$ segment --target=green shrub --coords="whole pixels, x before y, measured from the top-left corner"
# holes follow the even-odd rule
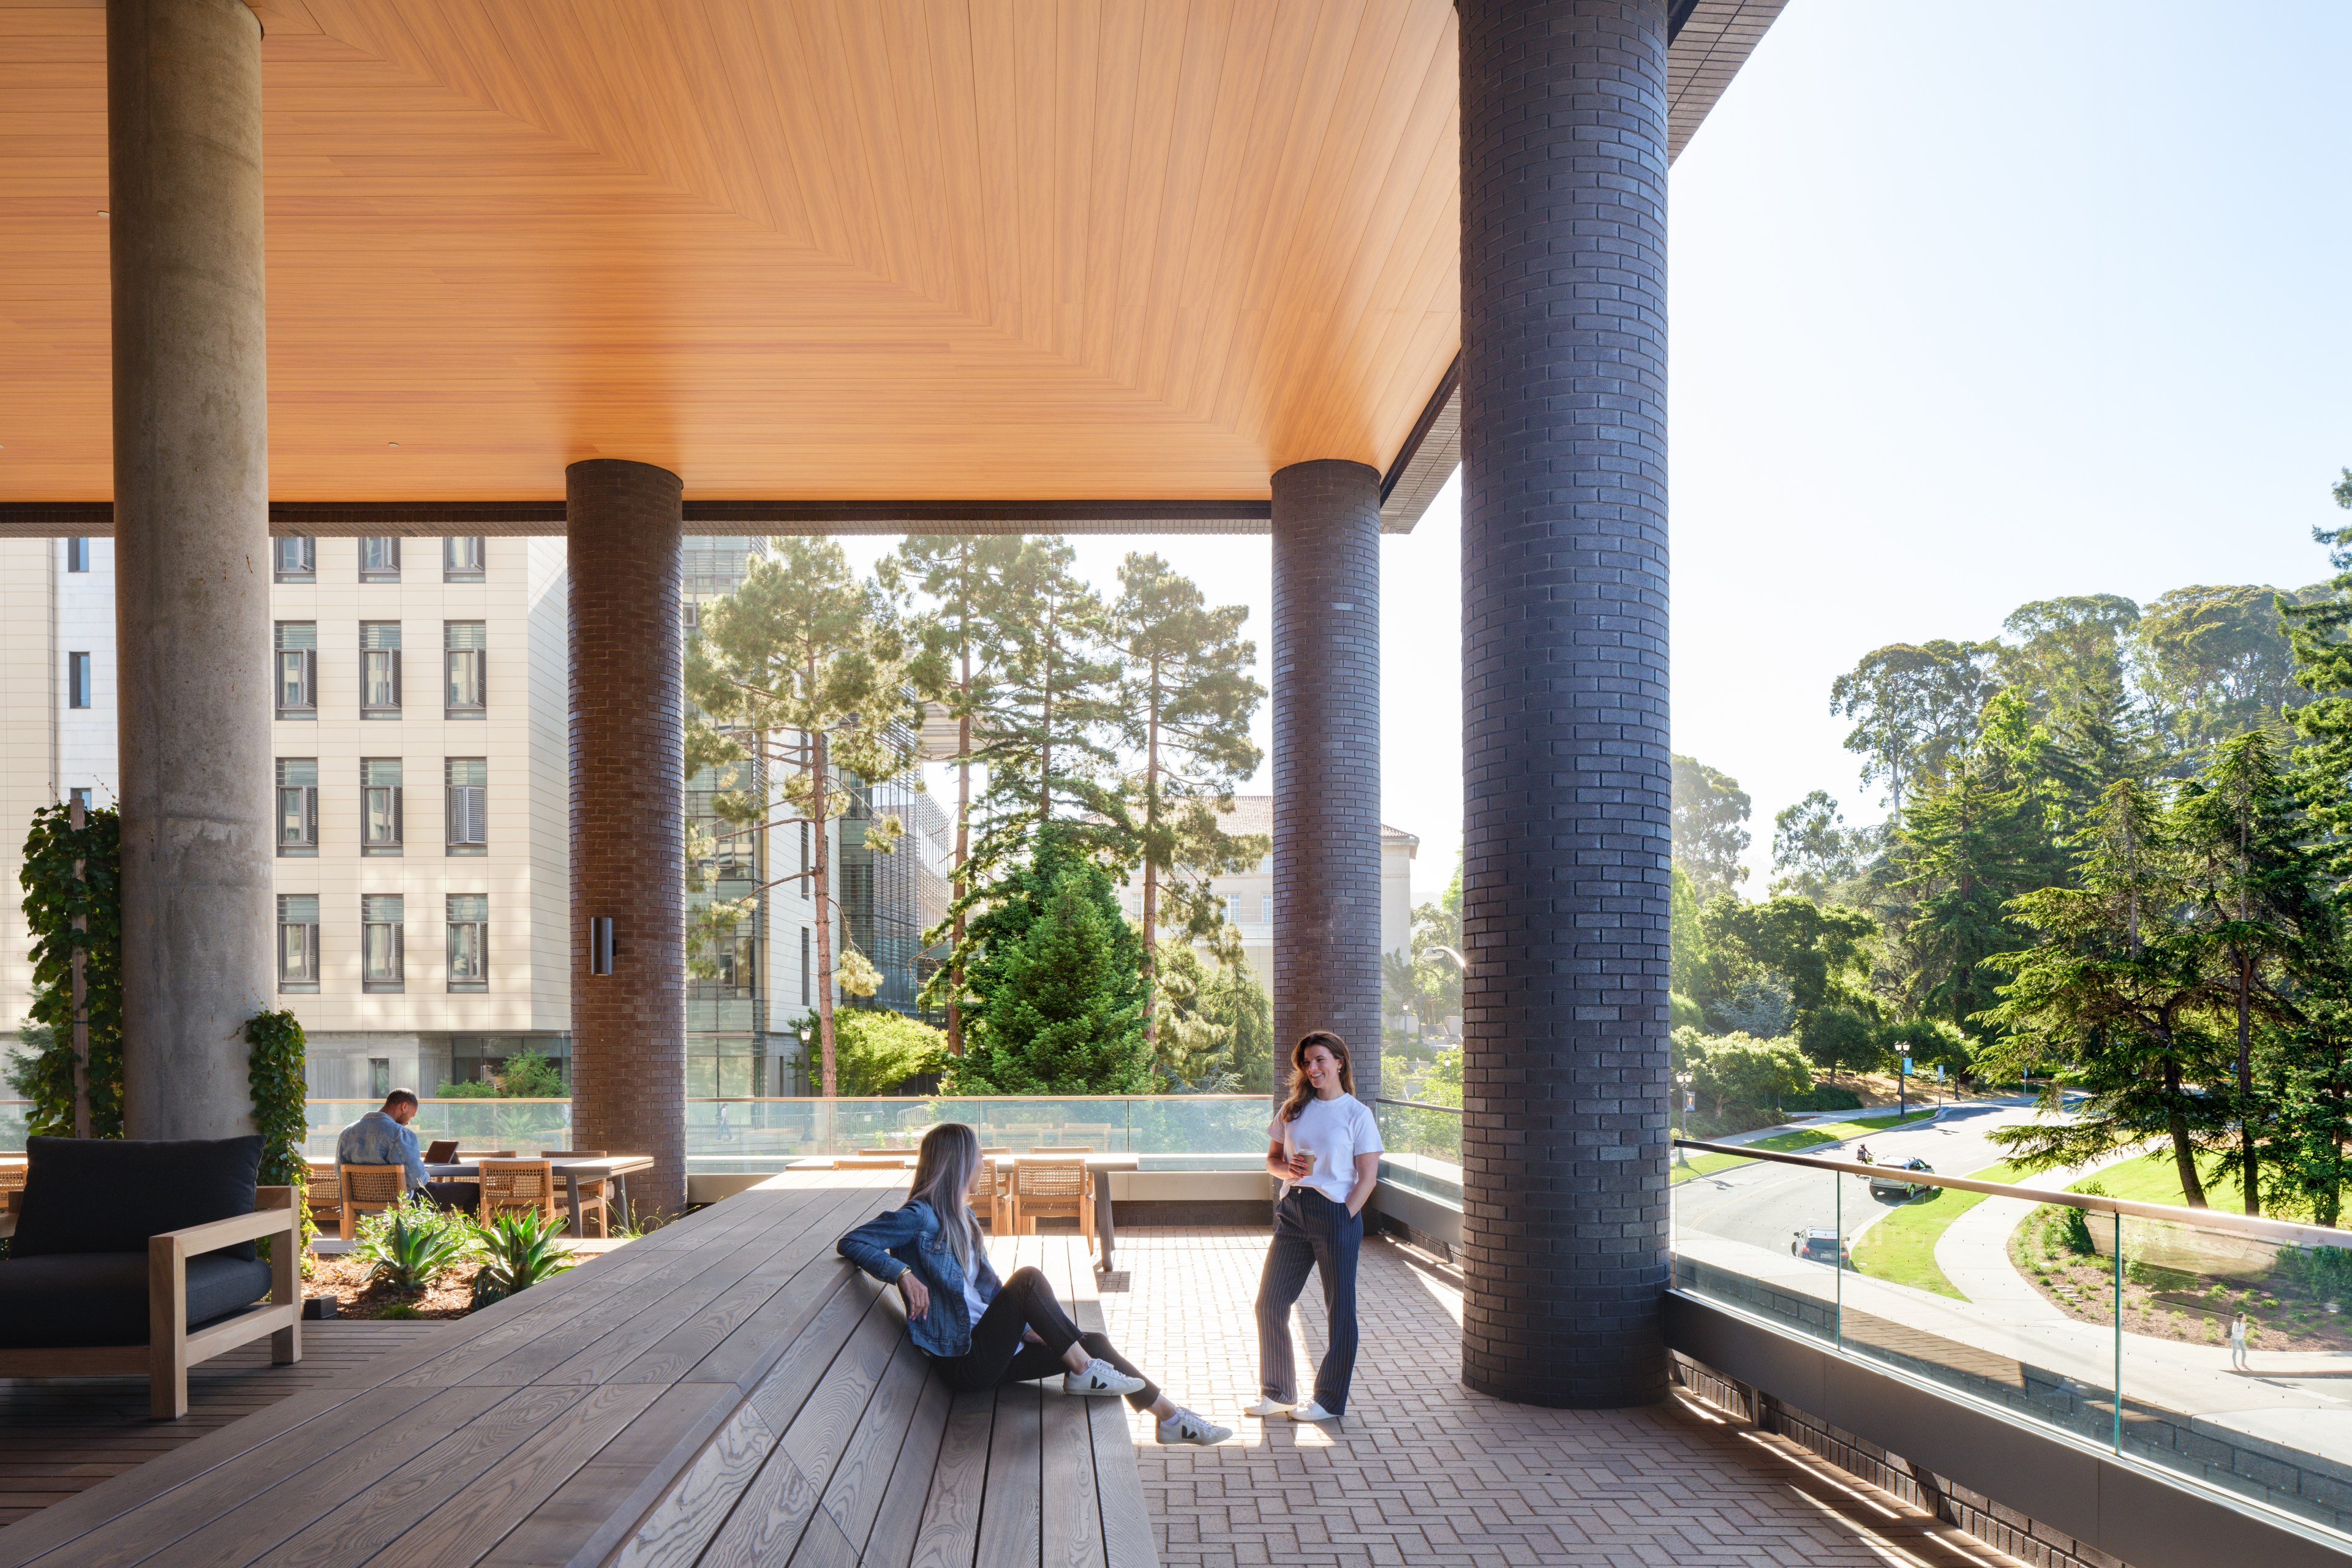
[[[1864,1102],[1860,1095],[1852,1089],[1837,1085],[1817,1082],[1811,1089],[1799,1093],[1784,1094],[1780,1102],[1780,1110],[1789,1112],[1846,1110],[1862,1109]]]
[[[1885,1060],[1879,1023],[1856,1009],[1830,1004],[1818,1008],[1802,1021],[1796,1037],[1805,1055],[1822,1068],[1867,1071]]]
[[[909,1078],[940,1071],[949,1060],[944,1031],[890,1010],[857,1007],[839,1009],[835,1016],[837,1092],[845,1096],[886,1095]]]
[[[478,1310],[555,1276],[575,1266],[569,1251],[555,1239],[567,1222],[562,1215],[543,1215],[533,1212],[502,1215],[489,1226],[473,1227],[482,1260],[473,1282],[472,1306]]]
[[[1811,1089],[1811,1074],[1804,1058],[1793,1042],[1784,1037],[1764,1041],[1740,1033],[1704,1039],[1690,1067],[1692,1087],[1715,1117],[1721,1118],[1729,1108],[1753,1108],[1760,1111],[1780,1102],[1785,1095],[1804,1093]]]

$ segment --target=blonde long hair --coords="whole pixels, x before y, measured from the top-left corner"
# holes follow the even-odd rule
[[[1309,1047],[1321,1045],[1337,1059],[1342,1094],[1354,1095],[1350,1054],[1342,1037],[1330,1030],[1315,1030],[1300,1037],[1291,1053],[1292,1076],[1288,1097],[1280,1112],[1284,1121],[1296,1121],[1307,1103],[1316,1097],[1316,1089],[1305,1074],[1305,1056]]]
[[[978,1223],[969,1205],[969,1194],[981,1157],[981,1144],[975,1131],[968,1124],[948,1122],[932,1127],[921,1140],[908,1199],[925,1201],[940,1219],[949,1245],[965,1278],[971,1278],[972,1260],[981,1245]]]

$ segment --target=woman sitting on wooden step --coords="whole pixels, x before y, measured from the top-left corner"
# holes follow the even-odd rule
[[[1215,1444],[1233,1433],[1170,1401],[1099,1333],[1082,1332],[1064,1310],[1045,1276],[1035,1268],[1022,1268],[1000,1283],[967,1198],[980,1161],[980,1140],[969,1125],[943,1122],[922,1138],[908,1204],[850,1231],[836,1243],[839,1253],[875,1278],[901,1290],[913,1341],[957,1391],[980,1391],[1044,1377],[1061,1368],[1065,1394],[1091,1396],[1125,1395],[1134,1408],[1152,1411],[1160,1444]]]

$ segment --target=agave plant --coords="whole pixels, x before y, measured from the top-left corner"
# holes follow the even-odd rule
[[[465,1259],[476,1244],[465,1216],[444,1213],[418,1195],[410,1201],[363,1220],[354,1254],[372,1264],[371,1276],[401,1294],[423,1291],[438,1274]]]
[[[574,1267],[574,1260],[555,1237],[567,1222],[562,1216],[514,1213],[501,1215],[489,1226],[476,1227],[482,1261],[474,1279],[472,1305],[478,1310]]]

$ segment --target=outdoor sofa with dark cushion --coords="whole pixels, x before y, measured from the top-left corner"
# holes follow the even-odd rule
[[[269,1332],[277,1363],[299,1360],[299,1197],[295,1188],[257,1186],[263,1140],[258,1135],[216,1140],[164,1141],[29,1139],[26,1186],[16,1197],[16,1222],[8,1257],[0,1260],[0,1376],[147,1372],[152,1409],[159,1417],[185,1415],[187,1366]],[[253,1242],[264,1235],[274,1237],[271,1261],[259,1260]]]

